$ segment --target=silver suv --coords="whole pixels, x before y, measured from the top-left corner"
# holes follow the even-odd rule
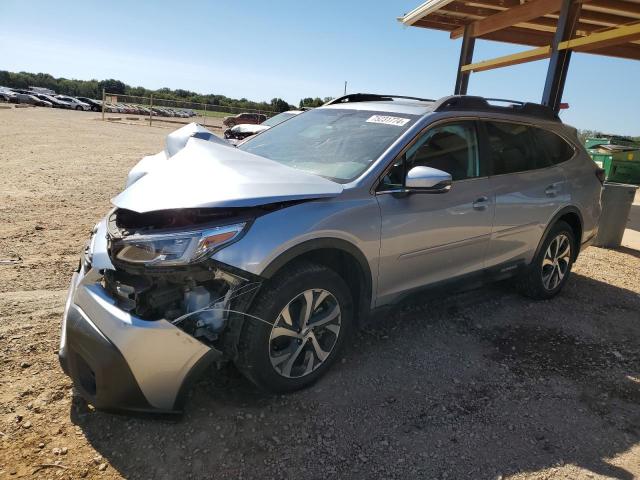
[[[82,395],[100,409],[170,412],[180,411],[191,382],[212,363],[231,361],[257,386],[276,392],[292,391],[311,384],[326,372],[349,340],[352,329],[415,291],[445,286],[448,292],[471,281],[514,277],[524,294],[537,299],[550,299],[564,287],[578,253],[597,233],[603,175],[580,144],[573,128],[565,126],[551,110],[537,104],[489,101],[481,97],[457,96],[434,100],[354,93],[337,99],[323,107],[304,112],[232,148],[195,123],[170,134],[164,152],[143,159],[129,174],[126,190],[112,200],[115,208],[95,226],[71,285],[63,319],[60,360]]]

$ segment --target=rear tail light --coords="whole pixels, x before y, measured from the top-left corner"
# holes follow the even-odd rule
[[[604,182],[606,177],[605,170],[602,168],[597,168],[595,172],[596,175],[599,180],[603,185]]]

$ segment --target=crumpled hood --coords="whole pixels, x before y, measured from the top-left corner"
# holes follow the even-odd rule
[[[126,187],[128,187],[150,172],[152,170],[157,168],[185,147],[189,140],[195,136],[199,138],[229,146],[234,146],[231,143],[216,136],[211,132],[197,123],[193,122],[182,127],[168,134],[165,143],[165,149],[157,154],[143,157],[130,171],[127,177]]]
[[[216,207],[248,207],[283,201],[337,196],[343,189],[342,185],[319,176],[285,166],[274,161],[227,146],[196,138],[190,138],[182,149],[168,160],[162,161],[120,194],[111,200],[116,207],[143,213],[151,211],[171,209]]]

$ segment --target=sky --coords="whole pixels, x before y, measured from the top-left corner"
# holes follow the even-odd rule
[[[302,97],[339,96],[348,81],[347,91],[407,95],[436,98],[453,93],[461,40],[451,41],[448,33],[404,26],[395,19],[416,7],[422,0],[336,0],[308,1],[302,0],[184,1],[39,1],[0,0],[0,70],[50,73],[57,77],[84,79],[116,78],[133,86],[181,88],[202,93],[212,93],[260,101],[279,97],[296,106]],[[577,127],[627,135],[640,135],[640,62],[574,52],[563,98],[571,107],[561,114],[563,121]],[[468,94],[540,102],[548,60],[472,74]],[[476,43],[474,62],[524,50],[530,47],[481,40]]]

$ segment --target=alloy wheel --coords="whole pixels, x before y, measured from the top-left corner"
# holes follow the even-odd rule
[[[340,306],[336,298],[328,291],[321,289],[310,289],[301,293],[291,300],[282,310],[272,327],[269,342],[269,354],[271,363],[275,371],[285,378],[299,378],[310,374],[323,364],[330,355],[337,342],[340,333],[341,323],[341,313]]]
[[[545,253],[542,263],[542,279],[545,290],[554,290],[561,282],[567,273],[569,268],[571,256],[571,243],[568,237],[564,234],[559,234],[551,241]]]

